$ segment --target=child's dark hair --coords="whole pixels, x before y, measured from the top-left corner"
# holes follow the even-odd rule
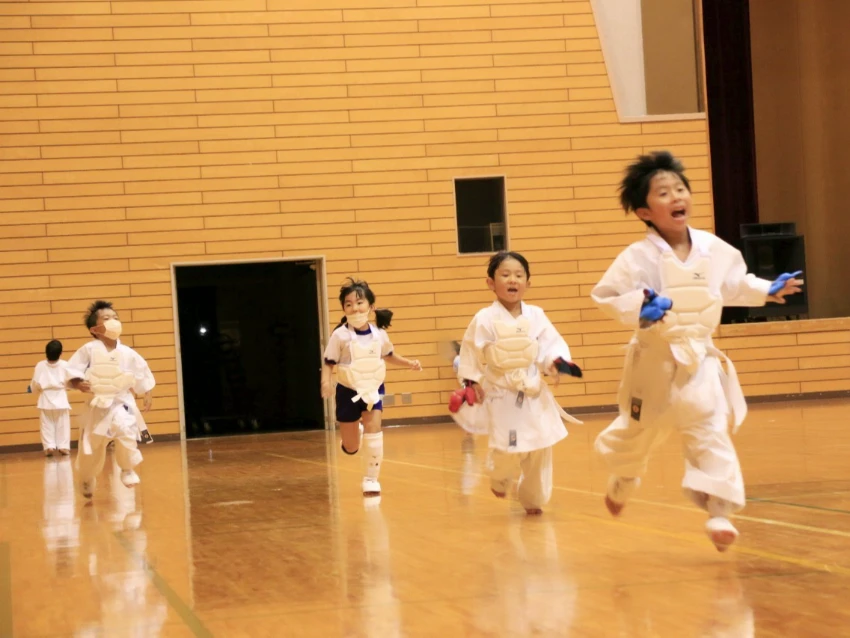
[[[493,279],[498,268],[504,261],[511,258],[519,262],[523,267],[526,273],[527,278],[530,279],[530,270],[529,263],[523,255],[513,251],[500,251],[491,257],[488,264],[487,273],[489,278]]]
[[[366,299],[370,306],[374,305],[376,299],[374,293],[370,288],[367,282],[349,277],[345,281],[340,289],[339,298],[340,304],[344,307],[346,297],[355,292],[357,299]],[[384,329],[390,327],[393,313],[390,309],[375,309],[376,325],[379,329]],[[336,328],[340,327],[347,324],[347,317],[344,315]]]
[[[109,309],[113,309],[113,305],[112,302],[101,300],[97,300],[90,305],[85,316],[85,324],[88,329],[94,328],[97,324],[98,314],[100,310]]]
[[[620,202],[626,213],[633,212],[640,208],[647,208],[647,198],[649,193],[651,180],[658,172],[667,172],[674,173],[690,192],[690,184],[684,173],[685,168],[682,163],[668,151],[654,151],[649,154],[640,156],[631,164],[627,167],[619,188]],[[652,223],[645,222],[649,227]]]
[[[53,362],[57,361],[61,356],[63,350],[62,343],[57,340],[52,340],[47,343],[45,350],[46,357],[48,361]]]

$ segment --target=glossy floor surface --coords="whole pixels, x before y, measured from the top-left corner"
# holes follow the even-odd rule
[[[703,636],[850,636],[850,401],[755,406],[737,439],[751,502],[736,522],[743,535],[729,553],[719,555],[703,534],[704,515],[685,500],[678,489],[684,464],[675,437],[658,452],[640,492],[617,521],[610,518],[602,503],[606,474],[592,453],[592,440],[611,416],[589,417],[555,448],[555,491],[543,516],[528,518],[516,502],[495,500],[485,479],[486,439],[470,440],[450,425],[386,429],[381,503],[365,503],[360,493],[360,459],[339,453],[333,436],[318,432],[144,445],[141,485],[135,491],[122,487],[111,455],[91,505],[74,494],[72,461],[31,454],[0,455],[0,636],[313,636],[320,637],[475,636],[678,637]]]

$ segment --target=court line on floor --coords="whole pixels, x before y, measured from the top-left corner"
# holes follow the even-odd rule
[[[736,514],[735,519],[760,523],[773,526],[786,527],[790,529],[819,533],[846,538],[850,538],[850,532],[800,524],[740,514]],[[660,502],[637,498],[633,498],[629,502],[643,504],[689,512],[695,514],[702,514],[702,510],[695,507]],[[408,465],[412,467],[416,467],[458,474],[466,474],[463,471],[435,466],[413,463],[402,461],[384,459],[385,463]],[[596,497],[600,499],[604,498],[604,493],[554,485],[552,489]],[[477,473],[474,475],[489,481],[489,475]]]
[[[144,555],[136,551],[122,532],[115,532],[114,536],[127,553],[140,562],[151,581],[193,634],[199,638],[213,638],[213,634],[203,623],[194,612],[170,586],[165,580],[148,561]]]
[[[13,634],[12,605],[11,564],[11,555],[10,544],[7,542],[0,542],[0,638],[12,638]]]
[[[841,509],[795,503],[770,499],[752,497],[747,499],[749,502],[766,503],[791,507],[836,513],[841,514],[850,514],[850,511]]]
[[[843,567],[775,553],[736,544],[735,551],[764,558],[788,563],[822,572],[835,573],[850,576],[850,569]],[[614,519],[604,516],[596,516],[567,511],[568,516],[594,522],[600,522],[607,525],[621,525],[654,534],[682,540],[697,542],[703,545],[707,541],[703,535],[681,532],[674,532]],[[735,516],[739,519],[754,521],[771,525],[778,525],[801,530],[826,533],[850,538],[850,533],[771,520],[751,517]],[[703,512],[696,508],[662,503],[640,499],[631,499],[636,502],[698,513]],[[462,474],[462,471],[434,466],[420,465],[402,461],[385,460],[385,462],[415,466],[427,469]],[[601,499],[604,494],[553,485],[553,489],[595,496]],[[481,474],[476,475],[480,477],[489,478]]]
[[[850,490],[833,490],[831,491],[811,492],[807,493],[805,492],[797,494],[792,494],[773,496],[768,497],[771,499],[776,499],[785,500],[797,498],[807,498],[823,496],[830,496],[850,494]],[[753,497],[757,499],[761,497]]]
[[[621,520],[615,520],[607,516],[597,516],[568,511],[560,513],[568,517],[611,526],[625,527],[658,536],[663,536],[692,543],[703,545],[709,542],[704,535],[682,532],[675,532],[637,524]],[[765,551],[736,544],[734,548],[736,552],[794,565],[816,571],[850,576],[850,568]],[[461,471],[438,467],[384,459],[384,463],[398,464],[458,474],[464,474]],[[318,462],[285,455],[266,452],[267,455],[307,464],[326,465]],[[428,483],[406,479],[400,481],[434,489],[448,490],[460,494],[464,492],[453,488],[435,487]],[[564,490],[597,496],[603,495],[587,491],[560,488]],[[492,501],[493,499],[477,494],[467,495],[482,500]],[[351,470],[337,466],[337,469],[350,473],[360,473],[360,470]],[[671,506],[693,512],[699,512],[694,508],[685,508],[678,506]],[[643,500],[648,504],[662,504]],[[480,477],[485,475],[475,474]],[[812,528],[820,531],[820,528]]]

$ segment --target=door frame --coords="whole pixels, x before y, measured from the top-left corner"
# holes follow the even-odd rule
[[[316,361],[321,363],[323,351],[329,341],[329,315],[327,291],[326,260],[324,255],[304,255],[299,256],[272,258],[171,262],[170,267],[171,273],[172,309],[174,330],[178,408],[181,441],[186,441],[186,423],[184,402],[182,364],[176,271],[178,267],[252,264],[257,263],[274,263],[311,262],[316,271],[320,346]],[[324,399],[323,404],[325,430],[335,429],[335,422],[333,418],[334,410],[332,399]]]

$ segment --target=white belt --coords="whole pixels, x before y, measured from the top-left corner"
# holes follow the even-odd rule
[[[338,379],[338,383],[343,386],[356,393],[354,397],[352,397],[351,402],[355,403],[362,399],[367,407],[367,411],[371,411],[374,405],[382,400],[382,397],[377,390],[367,395],[363,393],[356,388],[352,388]]]
[[[712,345],[708,345],[706,349],[707,354],[716,357],[727,364],[727,377],[724,384],[724,389],[727,400],[729,403],[734,419],[733,433],[736,433],[746,417],[747,413],[747,404],[733,363],[724,353]]]
[[[568,414],[559,404],[547,384],[538,377],[533,385],[525,386],[526,378],[524,374],[521,379],[516,373],[518,372],[525,373],[525,370],[518,370],[506,372],[503,378],[507,378],[511,382],[511,386],[505,383],[493,382],[497,387],[514,392],[522,393],[530,397],[536,397],[544,393],[548,394],[549,399],[554,403],[562,419],[573,424],[582,425],[583,422]],[[513,384],[520,385],[518,389]]]

